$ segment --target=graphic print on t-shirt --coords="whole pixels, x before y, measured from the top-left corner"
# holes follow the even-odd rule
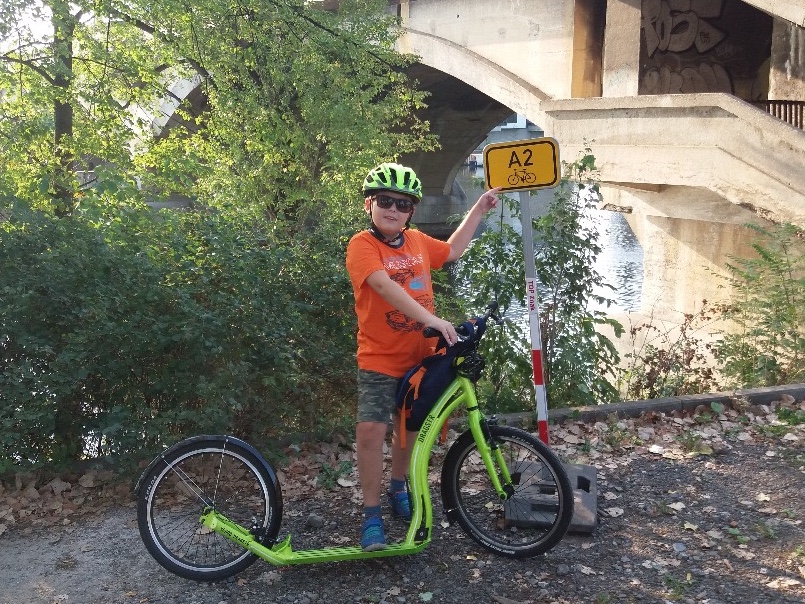
[[[427,290],[426,278],[421,272],[424,261],[422,254],[413,255],[405,254],[384,259],[384,267],[392,280],[408,291],[417,301],[420,305],[432,311],[433,307],[432,296],[416,296],[415,292]],[[420,323],[411,319],[397,310],[393,310],[386,313],[386,321],[389,326],[396,331],[409,332],[421,331],[424,326]]]
[[[422,277],[411,279],[409,285],[410,289],[416,291],[424,289],[425,287],[424,279]]]
[[[395,282],[404,287],[406,286],[406,282],[413,280],[413,277],[415,277],[415,273],[413,269],[406,269],[390,274],[390,278]]]
[[[425,328],[422,323],[413,320],[403,313],[395,309],[386,313],[386,321],[389,326],[396,331],[411,332],[417,332]],[[419,304],[432,312],[433,306],[433,301],[431,297],[425,296],[415,298]]]

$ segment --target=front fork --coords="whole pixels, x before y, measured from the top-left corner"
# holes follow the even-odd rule
[[[491,432],[489,426],[497,423],[495,417],[487,418],[483,416],[477,406],[467,409],[469,428],[473,435],[476,445],[493,486],[500,500],[504,501],[510,498],[514,493],[514,487],[508,466],[505,461],[498,445]]]

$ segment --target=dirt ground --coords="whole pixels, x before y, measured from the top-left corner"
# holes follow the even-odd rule
[[[617,603],[789,604],[805,602],[805,427],[805,402],[790,399],[761,407],[700,409],[696,415],[676,417],[655,412],[636,419],[599,421],[593,425],[567,421],[551,429],[552,448],[567,462],[595,468],[597,525],[591,533],[570,534],[547,555],[526,561],[506,560],[482,550],[455,526],[443,527],[437,484],[433,489],[436,519],[433,542],[424,552],[408,557],[281,568],[259,561],[233,579],[213,584],[191,582],[166,572],[148,555],[138,535],[131,481],[119,485],[110,474],[93,473],[36,483],[36,477],[22,477],[0,489],[0,604],[143,604],[148,603],[231,604],[243,602],[316,604],[337,602],[407,604],[419,602],[525,604]],[[286,510],[281,534],[293,533],[295,549],[358,541],[358,499],[354,476],[340,471],[351,466],[352,448],[346,444],[322,444],[291,451],[280,469]],[[406,526],[387,520],[393,536],[402,537]],[[440,446],[434,455],[436,468],[445,449]]]

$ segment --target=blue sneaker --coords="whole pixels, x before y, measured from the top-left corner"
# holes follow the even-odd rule
[[[395,517],[399,517],[408,522],[411,520],[411,504],[409,494],[405,491],[401,491],[396,493],[387,493],[392,513]]]
[[[366,552],[376,551],[385,549],[386,543],[382,519],[378,517],[372,517],[365,519],[362,530],[361,541],[362,550]]]

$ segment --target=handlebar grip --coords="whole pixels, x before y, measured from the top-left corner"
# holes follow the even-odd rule
[[[490,303],[484,315],[484,319],[487,319],[494,315],[498,309],[498,302],[495,300]],[[442,334],[437,330],[431,327],[426,327],[423,331],[423,337],[427,338],[438,337]],[[470,335],[462,325],[455,326],[458,334],[461,335],[466,336]],[[497,321],[497,316],[495,316],[495,317]]]
[[[426,327],[423,331],[423,337],[427,338],[434,337],[442,337],[441,332],[431,327]],[[466,336],[470,335],[464,325],[456,325],[455,328],[458,335],[466,337]]]

